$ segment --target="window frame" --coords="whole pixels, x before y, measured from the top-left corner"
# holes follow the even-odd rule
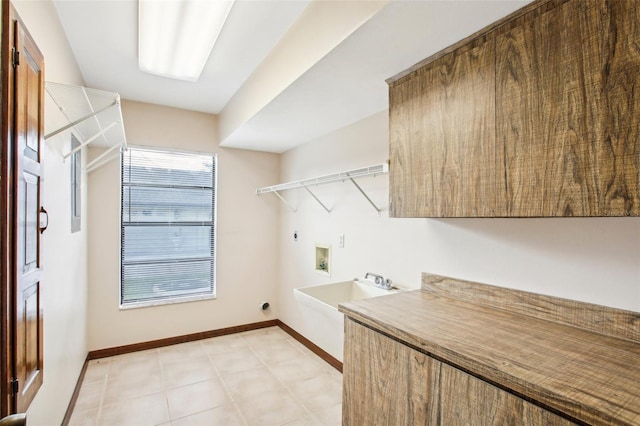
[[[218,174],[218,163],[217,154],[210,152],[206,152],[165,148],[160,147],[140,146],[131,145],[126,149],[121,151],[120,159],[119,172],[120,199],[119,206],[119,229],[120,233],[119,244],[119,310],[125,310],[183,303],[206,300],[212,300],[217,298],[217,236]],[[172,297],[163,299],[155,299],[131,302],[123,302],[123,225],[123,201],[124,193],[123,176],[124,157],[128,149],[156,152],[176,153],[179,154],[207,156],[212,157],[213,167],[213,188],[212,237],[212,255],[213,261],[212,284],[212,290],[210,294],[185,295]]]
[[[82,189],[82,148],[70,155],[70,173],[71,207],[70,220],[71,218],[71,233],[75,233],[81,231]],[[72,150],[80,147],[81,145],[79,141],[72,132],[70,145]]]

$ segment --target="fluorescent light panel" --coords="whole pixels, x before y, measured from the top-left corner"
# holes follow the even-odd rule
[[[233,4],[233,0],[139,0],[139,23],[138,32],[139,44],[138,61],[140,70],[152,74],[175,79],[190,81],[198,81]]]

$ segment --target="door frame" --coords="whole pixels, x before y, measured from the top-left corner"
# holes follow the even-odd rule
[[[13,274],[14,254],[12,249],[14,239],[12,222],[14,222],[13,209],[13,174],[14,170],[13,157],[14,144],[13,135],[13,127],[14,115],[12,99],[12,94],[14,90],[14,77],[11,48],[14,44],[9,0],[1,0],[1,36],[0,40],[2,53],[0,77],[1,94],[2,98],[0,106],[1,122],[0,147],[0,181],[1,185],[0,196],[0,256],[2,257],[0,271],[0,336],[2,349],[0,353],[0,418],[13,413],[15,409],[15,398],[12,398],[10,386],[12,371],[13,338],[12,305],[11,283]]]

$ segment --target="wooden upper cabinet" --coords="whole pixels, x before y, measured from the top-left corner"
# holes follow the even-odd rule
[[[395,217],[489,217],[640,216],[640,48],[640,2],[633,0],[539,0],[472,37],[420,64],[405,75],[390,80],[390,216]]]
[[[640,215],[640,145],[638,141],[640,105],[640,51],[636,48],[640,38],[640,10],[635,1],[589,1],[572,0],[547,10],[535,11],[521,18],[511,29],[496,36],[496,130],[500,165],[505,173],[498,173],[501,203],[507,205],[507,215],[512,217],[551,216],[615,216]]]
[[[395,217],[495,216],[496,212],[495,177],[495,82],[494,41],[489,36],[449,53],[392,84],[390,90],[390,216]]]

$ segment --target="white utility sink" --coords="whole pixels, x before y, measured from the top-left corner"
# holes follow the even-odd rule
[[[295,299],[300,303],[301,313],[304,319],[304,335],[337,359],[342,360],[343,354],[344,315],[338,311],[338,304],[392,294],[402,290],[395,287],[388,289],[378,287],[368,281],[354,280],[314,286],[297,288],[293,290]]]
[[[294,293],[314,299],[318,302],[325,304],[337,310],[340,303],[354,301],[374,297],[386,295],[399,291],[397,288],[386,289],[375,286],[367,282],[362,282],[358,280],[353,280],[322,285],[299,288],[294,289]]]

